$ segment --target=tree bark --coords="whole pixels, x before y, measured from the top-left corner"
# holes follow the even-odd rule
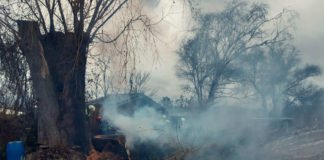
[[[89,44],[87,35],[78,35],[74,33],[68,33],[64,34],[60,32],[53,32],[42,36],[42,42],[45,52],[45,57],[48,63],[50,72],[52,75],[52,79],[55,87],[55,91],[60,106],[59,119],[58,119],[60,131],[62,132],[62,138],[70,144],[81,146],[85,152],[88,150],[88,140],[86,131],[85,114],[85,83],[86,61],[87,49]]]
[[[218,87],[219,81],[219,76],[218,74],[214,76],[213,79],[212,84],[211,82],[210,88],[208,93],[207,102],[208,105],[212,105],[212,104],[214,101],[216,97],[216,92],[219,86]]]
[[[22,38],[20,47],[28,62],[32,76],[33,85],[36,95],[39,99],[39,105],[38,121],[39,125],[38,136],[39,142],[43,144],[47,144],[51,147],[59,145],[66,147],[71,147],[74,145],[80,146],[84,152],[88,152],[89,140],[86,130],[85,113],[85,79],[87,50],[89,45],[89,36],[72,33],[50,32],[44,35],[40,35],[37,22],[23,21],[18,21],[19,31]]]
[[[18,21],[17,24],[18,24],[19,32],[21,38],[20,43],[20,48],[25,56],[30,69],[30,72],[33,83],[34,92],[38,99],[38,143],[42,144],[46,144],[52,147],[60,145],[61,141],[59,131],[56,120],[58,116],[58,104],[55,93],[48,66],[44,56],[44,51],[41,43],[39,39],[40,35],[39,28],[37,22],[25,21]]]

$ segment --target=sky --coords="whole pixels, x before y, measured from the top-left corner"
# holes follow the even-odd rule
[[[163,10],[163,13],[169,13],[159,27],[157,46],[158,52],[158,60],[150,62],[150,58],[145,57],[145,63],[139,64],[139,68],[149,71],[151,71],[151,79],[147,86],[155,90],[155,98],[159,98],[164,96],[175,97],[181,95],[181,86],[184,82],[176,77],[175,64],[176,66],[178,58],[176,52],[183,39],[188,36],[188,26],[193,23],[190,19],[189,9],[180,2],[184,0],[160,0],[159,4],[152,8],[151,12],[158,14]],[[300,51],[301,56],[303,60],[302,64],[318,64],[324,71],[324,63],[321,62],[324,60],[324,22],[323,18],[324,12],[323,8],[324,4],[324,0],[254,0],[254,2],[265,2],[269,4],[270,8],[270,14],[274,14],[279,12],[285,8],[291,9],[297,11],[299,15],[296,21],[296,28],[293,34],[294,36],[294,43]],[[224,0],[201,0],[201,9],[208,12],[219,11],[223,8],[226,1]],[[324,76],[323,76],[312,79],[312,81],[324,87]]]

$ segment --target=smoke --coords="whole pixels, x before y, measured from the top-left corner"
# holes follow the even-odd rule
[[[162,113],[152,106],[129,107],[127,110],[132,114],[122,114],[118,100],[111,99],[104,103],[103,117],[119,128],[121,133],[125,135],[127,140],[127,146],[137,149],[138,143],[151,143],[169,152],[164,157],[173,155],[179,159],[184,159],[188,160],[201,159],[206,160],[223,159],[243,160],[248,159],[252,160],[257,159],[271,159],[273,152],[266,152],[265,145],[274,140],[271,140],[273,133],[277,134],[281,130],[282,122],[290,118],[281,117],[290,114],[295,118],[297,114],[302,115],[306,113],[302,110],[296,112],[296,107],[313,106],[303,102],[308,98],[311,103],[316,103],[312,97],[313,91],[315,94],[316,88],[308,87],[304,80],[319,74],[319,72],[308,67],[304,68],[300,68],[300,61],[297,48],[287,41],[285,42],[274,43],[268,46],[255,49],[249,49],[247,52],[232,60],[229,68],[222,68],[221,70],[229,71],[229,76],[224,71],[224,77],[228,76],[232,78],[223,80],[230,82],[225,87],[230,87],[231,83],[237,81],[237,87],[234,83],[232,90],[236,97],[249,97],[250,102],[242,105],[242,98],[235,104],[229,101],[218,102],[225,99],[218,97],[217,101],[218,103],[208,107],[200,106],[195,108],[196,111],[188,112],[179,109],[167,114]],[[199,43],[190,45],[198,45],[208,41],[202,41],[198,40]],[[286,114],[282,114],[283,109],[287,109]],[[212,63],[207,68],[219,62],[217,61]],[[205,62],[203,56],[201,64]],[[271,150],[273,147],[266,147]],[[232,69],[235,70],[232,74]],[[227,61],[225,58],[225,65]]]
[[[103,117],[119,128],[121,133],[125,135],[127,140],[126,145],[131,148],[137,143],[152,143],[157,145],[162,148],[168,146],[175,149],[173,153],[167,153],[170,155],[183,153],[187,160],[200,159],[213,159],[217,158],[224,159],[252,159],[259,156],[255,152],[265,140],[268,126],[268,121],[258,118],[262,114],[257,110],[252,108],[248,109],[242,107],[224,106],[216,105],[202,112],[195,112],[189,113],[185,116],[171,116],[165,115],[159,112],[151,106],[144,106],[134,111],[134,115],[130,116],[119,113],[116,102],[110,101],[104,103]],[[178,121],[174,121],[174,118],[178,119]]]
[[[308,79],[314,75],[319,75],[317,71],[310,71],[308,69],[300,66],[300,58],[296,49],[290,42],[272,44],[258,50],[249,50],[249,53],[243,55],[232,62],[233,68],[238,70],[238,75],[231,75],[235,80],[239,81],[238,87],[234,86],[233,90],[241,89],[243,93],[235,93],[239,98],[238,94],[245,94],[251,100],[247,103],[242,105],[242,98],[235,104],[229,101],[223,101],[207,108],[202,106],[197,107],[195,112],[184,112],[181,110],[176,110],[167,114],[160,113],[152,106],[142,106],[138,108],[133,108],[131,116],[120,112],[118,101],[110,99],[104,103],[103,117],[119,128],[121,133],[125,135],[127,140],[127,146],[132,147],[136,149],[137,143],[152,143],[163,149],[169,151],[168,156],[174,155],[179,159],[193,160],[200,159],[206,160],[225,159],[243,160],[268,159],[275,158],[277,153],[281,154],[275,148],[285,149],[291,141],[287,139],[282,140],[283,143],[278,146],[275,139],[279,137],[277,133],[276,137],[272,137],[273,133],[280,131],[283,120],[290,119],[282,116],[288,115],[311,124],[310,120],[314,119],[312,123],[318,123],[317,118],[309,118],[305,111],[308,110],[309,115],[316,115],[309,108],[316,108],[317,101],[314,95],[318,92],[316,88],[307,85],[304,80]],[[285,114],[281,112],[286,109]],[[172,151],[165,149],[169,147]],[[298,115],[306,118],[299,118]],[[308,105],[308,109],[303,109]],[[296,123],[296,119],[291,123]],[[296,139],[293,134],[292,139]],[[161,72],[155,72],[162,75]]]
[[[113,124],[113,125],[118,127],[123,134],[127,137],[127,146],[132,147],[134,142],[139,142],[152,141],[161,140],[162,134],[161,136],[162,129],[165,129],[165,122],[162,115],[152,108],[147,106],[144,106],[134,112],[133,116],[126,115],[119,112],[117,108],[118,108],[117,100],[110,100],[104,103],[103,118],[107,120]]]

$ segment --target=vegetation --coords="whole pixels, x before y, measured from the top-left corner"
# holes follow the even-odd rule
[[[324,90],[310,80],[322,75],[321,67],[314,64],[305,64],[297,46],[293,43],[296,12],[285,9],[271,17],[268,4],[243,1],[230,1],[220,12],[207,12],[196,8],[194,1],[181,1],[185,6],[190,6],[191,18],[194,22],[186,36],[177,47],[176,52],[178,62],[175,68],[177,79],[183,83],[181,96],[175,97],[163,95],[159,105],[147,97],[149,102],[159,107],[145,106],[133,95],[156,94],[156,90],[148,85],[152,77],[150,72],[137,70],[137,59],[149,60],[138,55],[144,52],[144,47],[152,47],[154,53],[162,48],[156,45],[156,39],[160,40],[153,27],[164,21],[164,9],[161,18],[149,17],[144,5],[155,6],[159,1],[117,0],[0,0],[0,149],[5,148],[6,143],[12,140],[23,140],[27,146],[27,152],[36,152],[28,158],[35,159],[49,158],[54,159],[69,159],[70,154],[79,159],[85,159],[91,148],[92,132],[102,121],[109,120],[114,129],[114,135],[104,136],[103,153],[91,152],[89,157],[124,159],[131,157],[135,159],[213,159],[258,159],[263,153],[254,157],[245,153],[265,147],[279,136],[291,135],[300,130],[323,130],[323,118]],[[88,108],[86,102],[100,102],[101,107]],[[119,114],[119,105],[131,112],[128,116]],[[115,100],[118,96],[122,97],[114,107]],[[106,97],[110,101],[109,105],[105,104]],[[248,106],[242,105],[249,99]]]

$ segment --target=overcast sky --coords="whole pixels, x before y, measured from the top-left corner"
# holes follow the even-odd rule
[[[175,66],[177,62],[177,56],[175,52],[178,48],[181,41],[187,34],[188,25],[192,23],[188,17],[190,17],[188,9],[179,2],[184,0],[174,0],[174,5],[172,0],[160,0],[160,4],[151,11],[158,13],[162,10],[165,12],[169,11],[170,15],[168,15],[164,22],[160,24],[159,40],[158,44],[159,56],[159,60],[152,65],[148,58],[144,61],[147,63],[140,65],[147,70],[152,71],[151,76],[151,80],[149,83],[149,87],[157,89],[157,97],[167,96],[174,97],[181,95],[181,84],[184,83],[175,76]],[[294,42],[300,51],[303,59],[303,63],[308,63],[320,65],[324,71],[324,63],[321,62],[324,60],[324,20],[323,18],[324,12],[323,8],[324,4],[324,0],[253,0],[259,2],[267,2],[270,6],[270,14],[274,14],[279,12],[284,8],[293,9],[299,13],[299,17],[297,20],[296,30],[294,34],[295,38]],[[207,11],[220,11],[224,5],[225,0],[202,0],[201,8]],[[322,76],[313,80],[318,84],[324,87],[324,76]]]

